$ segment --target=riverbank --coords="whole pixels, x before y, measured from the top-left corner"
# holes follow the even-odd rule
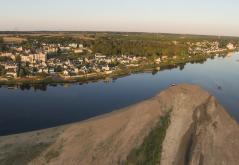
[[[127,76],[131,74],[147,72],[151,72],[153,74],[163,70],[177,68],[183,69],[186,64],[189,63],[204,63],[207,59],[216,57],[216,54],[211,54],[206,56],[202,55],[198,55],[193,57],[186,57],[188,58],[183,57],[166,61],[161,62],[160,64],[155,64],[154,62],[142,65],[140,65],[136,67],[131,67],[121,68],[116,70],[111,73],[104,73],[106,72],[98,73],[92,73],[83,75],[73,76],[64,76],[56,74],[50,76],[44,77],[27,77],[23,78],[7,79],[0,78],[0,85],[4,85],[12,87],[16,86],[25,86],[44,85],[57,84],[78,83],[82,84],[94,81],[103,80],[116,79],[123,76]]]
[[[67,164],[71,165],[80,164],[129,164],[131,163],[148,162],[148,160],[154,164],[161,163],[162,165],[183,164],[188,164],[192,165],[199,164],[221,164],[221,162],[228,162],[228,164],[236,165],[239,162],[237,154],[239,150],[239,128],[237,122],[232,119],[213,97],[207,92],[197,86],[184,84],[171,87],[152,98],[126,108],[82,122],[72,124],[43,130],[20,134],[0,137],[0,164],[9,165],[13,165],[32,164],[37,165],[50,164]],[[153,150],[156,155],[152,155],[147,149]]]

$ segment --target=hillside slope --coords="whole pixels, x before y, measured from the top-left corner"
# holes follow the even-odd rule
[[[139,149],[146,141],[153,131],[164,130],[164,128],[154,129],[164,116],[170,114],[170,123],[165,134],[165,139],[162,144],[153,142],[151,144],[156,144],[162,147],[160,164],[165,165],[178,165],[182,164],[197,165],[222,165],[227,164],[234,165],[238,164],[239,160],[238,154],[239,150],[239,130],[238,123],[234,121],[209,93],[196,86],[183,84],[168,89],[156,96],[150,99],[124,109],[83,122],[45,130],[9,136],[0,137],[0,164],[7,164],[16,165],[26,164],[39,165],[48,164],[52,165],[67,164],[71,165],[86,164],[106,165],[117,164],[131,164],[128,160],[129,157],[135,149]]]

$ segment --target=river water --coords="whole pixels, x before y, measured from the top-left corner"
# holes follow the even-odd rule
[[[212,93],[234,118],[239,122],[239,53],[235,52],[223,57],[216,57],[213,59],[209,59],[203,63],[194,64],[190,63],[183,67],[165,70],[155,73],[144,73],[134,74],[129,76],[116,79],[109,82],[99,81],[86,84],[51,85],[39,88],[27,87],[23,87],[15,89],[10,89],[7,87],[1,86],[0,91],[0,136],[5,135],[41,129],[84,120],[122,108],[152,97],[173,83],[188,83],[197,84]]]

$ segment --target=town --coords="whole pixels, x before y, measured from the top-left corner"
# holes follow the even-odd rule
[[[34,54],[29,50],[25,50],[21,47],[11,47],[11,52],[0,52],[0,57],[5,59],[5,61],[0,62],[2,69],[2,77],[12,78],[29,76],[40,75],[51,75],[58,74],[64,77],[83,75],[89,73],[99,73],[110,74],[117,69],[119,65],[123,65],[127,67],[137,67],[140,62],[147,59],[144,57],[139,57],[123,55],[119,56],[108,56],[98,53],[88,57],[80,57],[73,59],[68,58],[48,57],[52,54],[61,51],[65,54],[70,53],[79,54],[84,52],[82,51],[92,51],[86,48],[81,44],[72,43],[67,46],[62,46],[59,44],[42,44],[42,49],[37,50]]]
[[[0,76],[1,80],[6,80],[24,77],[30,78],[39,77],[44,77],[56,75],[62,77],[62,78],[79,77],[86,75],[95,75],[100,74],[109,75],[122,69],[123,68],[135,68],[149,64],[160,67],[160,64],[179,59],[184,59],[193,58],[193,56],[203,56],[211,54],[215,54],[224,52],[233,51],[237,49],[239,45],[235,45],[229,41],[223,48],[218,41],[210,41],[204,40],[200,42],[187,42],[187,51],[184,56],[180,55],[167,56],[162,54],[158,56],[153,56],[153,58],[149,58],[146,56],[138,56],[129,54],[113,55],[109,55],[99,52],[95,52],[82,43],[74,42],[66,44],[58,43],[46,43],[33,40],[31,47],[27,48],[18,43],[5,43],[0,52]],[[172,41],[172,45],[177,45],[179,41]]]

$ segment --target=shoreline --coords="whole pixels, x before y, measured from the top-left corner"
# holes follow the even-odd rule
[[[6,80],[1,80],[0,78],[0,86],[5,86],[9,87],[14,86],[20,86],[29,85],[31,86],[44,85],[67,84],[71,84],[76,83],[83,84],[87,83],[101,81],[99,80],[115,79],[133,74],[142,73],[146,73],[150,72],[153,74],[155,74],[161,71],[180,67],[180,69],[183,69],[186,64],[191,63],[201,63],[211,58],[211,59],[218,55],[226,56],[222,54],[209,54],[211,55],[204,56],[200,55],[195,57],[183,59],[178,59],[165,62],[158,64],[149,63],[145,65],[141,65],[137,67],[129,67],[126,69],[120,69],[113,72],[114,73],[107,74],[103,72],[99,73],[92,73],[84,75],[72,76],[67,77],[63,77],[59,75],[55,75],[44,77],[21,78]]]

